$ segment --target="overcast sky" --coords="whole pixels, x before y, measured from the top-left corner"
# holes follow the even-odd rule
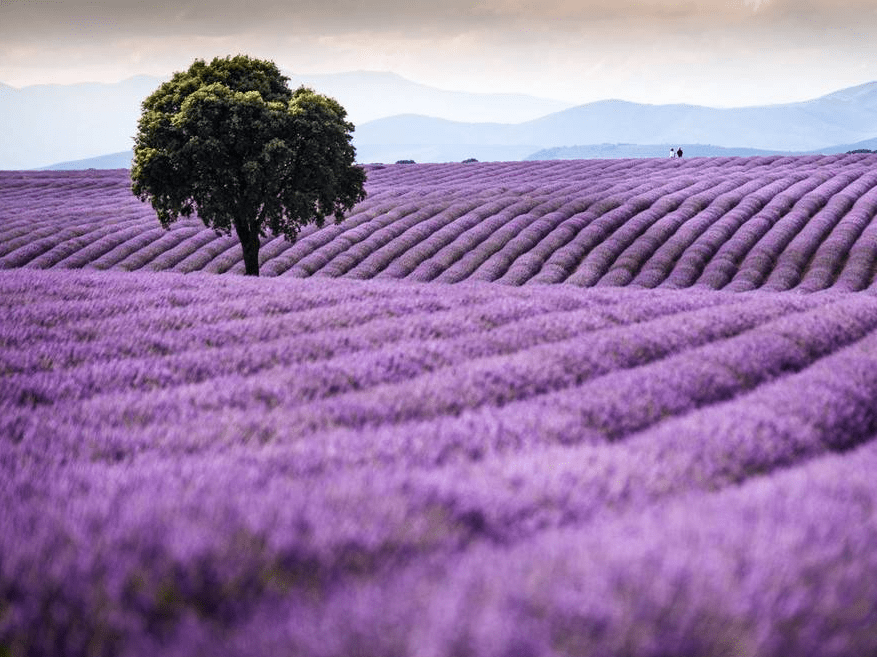
[[[521,92],[578,103],[611,98],[653,103],[681,102],[726,107],[805,100],[848,86],[877,80],[877,0],[182,0],[157,4],[134,0],[0,0],[0,81],[17,87],[38,83],[113,82],[141,73],[163,76],[187,68],[193,59],[243,53],[272,60],[289,73],[308,74],[361,70],[393,71],[418,82],[452,90]]]

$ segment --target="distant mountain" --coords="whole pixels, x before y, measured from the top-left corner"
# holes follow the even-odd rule
[[[520,123],[458,121],[410,112],[359,123],[353,136],[359,162],[392,162],[409,158],[418,162],[460,161],[469,158],[487,161],[555,157],[664,157],[671,146],[683,145],[686,156],[816,152],[833,153],[877,146],[877,81],[804,102],[758,107],[719,109],[688,105],[648,105],[615,100],[597,102],[558,111]],[[76,159],[123,151],[129,144],[139,113],[139,102],[132,102],[126,119],[117,126],[124,111],[101,97],[113,85],[78,85],[77,94],[92,93],[90,104],[79,101],[72,111],[61,86],[50,89],[58,98],[34,86],[19,91],[0,86],[0,122],[21,128],[0,133],[0,168],[33,168],[57,161],[73,167]],[[369,112],[379,106],[397,108],[429,103],[434,111],[451,111],[448,105],[470,103],[470,111],[489,115],[500,98],[511,105],[515,98],[531,112],[543,101],[526,97],[446,92],[415,84],[394,75],[363,72],[329,76],[293,77],[292,84],[307,83],[339,99],[352,112]],[[21,111],[10,119],[7,99],[17,93],[42,93],[42,102],[55,102],[55,114],[32,101],[30,112]],[[134,78],[126,85],[152,91],[160,81],[153,78]],[[113,134],[112,147],[104,144]],[[96,119],[109,111],[102,123]]]
[[[357,159],[361,162],[394,162],[401,159],[412,159],[418,162],[457,161],[471,157],[484,161],[519,160],[538,149],[544,142],[534,140],[527,142],[516,139],[513,132],[515,125],[496,123],[464,123],[417,115],[401,115],[368,122],[358,127],[354,134],[354,144],[357,150]]]
[[[142,101],[164,81],[158,77],[138,76],[115,84],[36,85],[17,89],[0,83],[0,169],[30,169],[118,152],[131,148]],[[348,112],[348,118],[357,125],[374,119],[401,113],[418,113],[452,120],[518,122],[535,118],[569,107],[569,103],[515,94],[482,94],[447,91],[416,83],[395,74],[359,71],[329,75],[298,75],[287,72],[291,86],[309,85],[319,92],[336,98]],[[534,149],[530,149],[511,159],[518,159]]]
[[[407,158],[417,149],[432,151],[435,161],[453,161],[458,158],[461,144],[467,145],[470,157],[489,160],[489,151],[498,147],[524,149],[531,146],[530,154],[544,149],[585,144],[710,144],[716,147],[775,152],[810,152],[868,140],[877,136],[877,81],[809,101],[760,107],[719,109],[688,105],[648,105],[616,100],[602,101],[575,107],[514,125],[491,123],[462,123],[420,116],[400,115],[366,123],[358,127],[354,142],[363,161],[378,161],[372,154],[378,148],[389,156],[384,161]]]
[[[393,73],[383,72],[358,71],[346,73],[318,75],[299,75],[287,72],[291,88],[301,85],[310,86],[320,93],[336,98],[346,108],[350,119],[357,125],[396,114],[417,114],[455,121],[517,123],[533,119],[572,107],[572,103],[519,94],[503,93],[476,93],[449,91],[413,82]]]
[[[366,148],[367,157],[357,157],[360,163],[390,163],[409,158],[416,162],[463,161],[476,152],[480,154],[479,160],[484,162],[497,161],[585,159],[615,159],[669,157],[670,144],[595,144],[542,149],[534,153],[527,153],[528,147],[461,145],[454,146],[392,145]],[[673,149],[681,147],[685,158],[700,157],[746,157],[776,155],[838,154],[858,150],[868,150],[877,152],[877,137],[853,144],[838,145],[812,151],[786,151],[740,147],[731,148],[700,144],[672,144]],[[133,154],[129,151],[104,156],[55,164],[41,169],[48,170],[117,169],[130,167]]]
[[[827,154],[845,153],[856,150],[866,150],[877,151],[877,137],[850,144],[838,145],[818,151]]]
[[[518,140],[532,143],[534,135],[553,146],[609,142],[618,143],[697,143],[728,147],[744,146],[757,149],[795,151],[807,151],[870,138],[877,135],[877,82],[805,102],[759,107],[719,109],[687,105],[647,105],[611,100],[580,106],[516,126]]]
[[[115,84],[36,85],[17,89],[3,85],[0,91],[0,169],[26,169],[39,167],[52,163],[99,156],[132,148],[141,101],[158,86],[159,80],[146,76],[138,76]]]
[[[46,167],[41,167],[40,170],[74,170],[97,169],[130,169],[133,156],[132,151],[123,151],[121,152],[95,157],[57,163]]]
[[[412,160],[416,162],[456,162],[471,158],[486,162],[495,161],[517,161],[525,159],[533,150],[533,146],[521,145],[504,146],[500,145],[493,146],[462,144],[439,145],[421,144],[389,144],[387,145],[361,145],[357,147],[357,161],[364,164],[371,163],[391,163],[401,160]]]
[[[790,155],[799,153],[747,148],[731,148],[700,144],[600,144],[557,147],[540,150],[527,156],[524,160],[603,159],[670,157],[670,149],[682,148],[684,157],[746,157],[772,155]]]
[[[631,144],[607,144],[558,147],[543,149],[524,158],[526,160],[587,159],[607,159],[669,157],[669,148],[682,148],[684,157],[744,157],[774,155],[840,154],[856,150],[877,150],[877,137],[852,144],[836,145],[810,151],[788,151],[745,148],[731,148],[700,144],[655,144],[651,145]]]

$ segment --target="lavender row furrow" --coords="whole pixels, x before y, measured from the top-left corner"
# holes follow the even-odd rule
[[[415,222],[405,222],[403,231],[393,239],[362,255],[360,262],[350,270],[349,275],[354,278],[366,279],[376,277],[402,278],[415,268],[408,263],[419,263],[434,253],[442,237],[430,240],[434,236],[441,235],[447,226],[462,223],[461,218],[483,205],[483,199],[456,202]],[[387,271],[391,267],[394,273],[387,277]]]
[[[63,266],[63,262],[77,259],[77,253],[81,250],[86,250],[88,256],[95,256],[91,245],[103,242],[108,238],[112,239],[112,235],[118,235],[123,226],[118,222],[114,222],[110,227],[105,224],[93,224],[76,230],[79,235],[65,239],[54,246],[39,256],[30,260],[26,266],[43,269],[58,266]],[[142,221],[130,222],[141,226],[135,234],[130,229],[123,232],[131,237],[142,232]],[[95,257],[90,257],[83,262],[89,263]],[[80,257],[79,262],[83,261]]]
[[[308,268],[299,267],[298,263],[313,255],[314,252],[325,247],[338,236],[349,230],[368,223],[376,218],[393,211],[403,200],[409,198],[412,194],[410,190],[394,193],[390,190],[383,189],[371,194],[362,203],[356,206],[340,225],[335,223],[301,237],[286,254],[287,263],[283,267],[283,274],[293,276],[306,276],[312,273]]]
[[[872,440],[877,429],[877,411],[871,402],[877,397],[877,336],[872,335],[799,373],[724,404],[706,407],[681,418],[673,418],[616,446],[592,445],[505,453],[494,459],[454,464],[440,469],[412,470],[403,463],[387,465],[378,475],[368,469],[327,471],[321,479],[326,498],[355,496],[363,502],[348,505],[351,516],[369,499],[378,510],[383,504],[398,509],[400,499],[408,498],[405,522],[415,525],[439,507],[452,527],[465,528],[469,518],[478,517],[478,534],[500,544],[512,544],[551,528],[589,525],[609,515],[616,515],[698,491],[711,492],[797,466],[831,451],[845,451]],[[261,471],[295,473],[295,451],[267,449],[258,459],[265,458]],[[378,546],[399,541],[395,528],[371,524],[370,541]],[[347,535],[338,542],[326,541],[337,550],[343,548]],[[324,497],[320,492],[310,494],[309,505]],[[448,548],[453,548],[460,537],[450,533]],[[338,524],[356,523],[338,516]]]
[[[395,221],[419,211],[419,203],[414,201],[410,200],[374,217],[367,221],[351,222],[345,222],[339,226],[330,240],[319,246],[297,262],[295,268],[311,274],[321,271],[330,261],[354,244],[366,238],[371,231],[379,229]]]
[[[556,312],[578,307],[592,307],[602,316],[624,325],[703,307],[716,306],[739,301],[738,297],[723,295],[699,295],[592,294],[583,299],[561,288],[545,288],[535,304],[528,295],[492,294],[488,286],[438,289],[422,286],[393,288],[335,284],[329,289],[305,283],[293,286],[294,296],[256,296],[244,304],[239,298],[229,299],[223,289],[194,284],[215,279],[165,276],[152,279],[141,276],[112,277],[115,283],[152,280],[156,288],[163,280],[174,283],[175,293],[138,291],[131,299],[132,285],[82,288],[78,283],[98,282],[94,275],[35,276],[25,272],[0,278],[0,284],[16,278],[25,291],[8,284],[1,287],[3,300],[9,300],[8,317],[14,321],[2,327],[2,370],[7,373],[44,372],[120,358],[140,358],[163,354],[168,357],[190,350],[214,350],[290,338],[346,326],[351,330],[368,322],[382,322],[389,334],[395,333],[394,318],[425,325],[423,337],[446,335],[446,314],[456,315],[462,324],[477,323],[487,330],[505,323],[508,312],[533,313],[533,321],[540,322],[541,312]],[[34,294],[44,295],[50,292],[70,298],[81,292],[98,293],[105,301],[78,304],[72,317],[64,317],[63,303],[32,304]],[[56,283],[50,290],[39,283],[44,277]],[[211,295],[216,300],[212,306],[205,305]],[[411,304],[412,298],[422,300],[421,305]]]
[[[475,268],[467,275],[467,279],[478,281],[494,281],[504,274],[515,257],[528,245],[527,238],[528,233],[536,233],[533,238],[538,238],[540,230],[539,226],[540,218],[556,211],[563,205],[563,197],[542,202],[525,214],[519,215],[497,230],[479,246],[479,262],[473,261],[469,264]],[[516,240],[525,242],[519,245]]]
[[[774,259],[784,246],[804,224],[809,218],[809,213],[816,212],[816,207],[821,205],[826,197],[811,197],[806,195],[773,225],[769,229],[766,236],[759,242],[742,263],[740,270],[732,283],[742,289],[753,289],[759,287],[775,263]],[[809,194],[817,194],[818,189]]]
[[[291,242],[284,237],[278,237],[272,242],[276,244],[276,249],[270,248],[263,253],[260,248],[260,275],[269,276],[281,276],[292,264],[291,258],[297,244],[301,241],[308,238],[321,229],[314,224],[308,224],[300,228],[295,240]]]
[[[123,222],[116,222],[108,226],[104,236],[93,240],[79,248],[74,252],[59,260],[54,266],[62,268],[74,268],[78,269],[86,267],[92,268],[95,261],[108,252],[129,240],[134,239],[143,232],[143,223],[140,217]]]
[[[634,217],[645,217],[645,223],[653,216],[648,213],[649,208],[668,194],[678,192],[692,185],[692,181],[683,178],[655,186],[629,198],[625,203],[608,211],[591,222],[562,249],[555,253],[546,263],[555,265],[555,272],[559,266],[564,275],[563,282],[579,285],[589,285],[593,283],[595,272],[607,265],[606,252],[615,252],[630,236],[630,230],[625,230],[625,226],[633,226],[633,232],[639,228]],[[702,181],[699,189],[708,189],[714,185],[711,181]],[[664,208],[660,204],[656,210],[660,211]],[[543,282],[557,282],[550,278]],[[544,278],[541,273],[536,279]]]
[[[874,187],[877,182],[873,177],[864,178],[849,175],[850,182],[845,188],[831,195],[826,204],[807,224],[789,244],[779,257],[776,264],[764,284],[766,290],[783,290],[792,288],[800,282],[803,274],[809,266],[815,252],[841,219],[853,206],[857,198]]]
[[[227,254],[240,252],[240,243],[230,236],[223,236],[219,237],[212,235],[211,240],[204,246],[174,265],[171,270],[178,273],[207,272],[211,263]]]
[[[688,196],[685,191],[695,192],[699,189],[703,191],[710,188],[702,185],[698,187],[688,188],[662,199],[651,208],[637,217],[630,226],[626,226],[613,237],[614,245],[609,257],[604,253],[601,259],[606,272],[598,281],[601,285],[628,285],[644,265],[664,241],[668,222],[685,212],[681,207]]]
[[[742,267],[749,267],[752,260],[761,257],[770,258],[770,254],[761,255],[758,250],[764,251],[762,239],[780,220],[792,210],[798,198],[802,198],[816,188],[824,179],[807,177],[778,192],[767,204],[752,217],[743,223],[726,242],[722,244],[711,261],[706,265],[697,283],[715,289],[726,289],[729,284],[736,279]]]
[[[515,218],[535,211],[550,201],[544,197],[526,195],[513,204],[506,207],[497,213],[484,218],[467,230],[423,265],[414,270],[410,278],[420,281],[431,280],[441,283],[452,283],[464,280],[493,252],[489,249],[498,248],[498,240],[491,238]],[[443,266],[434,277],[422,278],[422,272],[432,273],[427,267],[430,263],[434,266],[440,263]]]
[[[388,277],[404,277],[409,280],[425,282],[432,280],[452,266],[461,258],[466,248],[476,245],[481,237],[480,232],[490,217],[504,213],[508,216],[527,212],[534,207],[531,201],[522,201],[514,197],[504,196],[489,200],[463,215],[456,221],[436,231],[427,238],[418,249],[399,258],[398,265],[391,266],[386,273]]]
[[[204,608],[208,624],[221,619],[251,641],[293,636],[303,641],[318,626],[302,622],[309,607],[325,621],[338,624],[329,652],[318,651],[323,636],[310,636],[308,654],[338,654],[335,641],[350,648],[364,635],[347,633],[351,617],[384,628],[388,606],[416,582],[422,601],[408,623],[387,623],[386,630],[414,634],[394,638],[443,650],[462,633],[490,645],[521,645],[512,639],[548,640],[549,625],[564,619],[559,607],[531,617],[523,634],[517,628],[533,607],[512,604],[515,594],[543,605],[567,605],[574,590],[576,613],[612,619],[611,631],[581,634],[588,651],[625,649],[645,655],[659,638],[668,650],[719,655],[731,644],[689,621],[689,614],[713,614],[725,608],[735,642],[746,636],[757,654],[795,654],[818,639],[843,654],[873,645],[869,617],[824,627],[827,636],[783,629],[784,607],[777,597],[794,588],[813,593],[806,609],[839,614],[875,580],[861,576],[863,559],[873,559],[874,445],[846,455],[827,459],[711,495],[696,494],[671,476],[677,450],[652,450],[653,457],[672,461],[650,481],[637,481],[637,465],[603,450],[591,459],[595,474],[571,454],[556,479],[540,461],[487,464],[487,480],[502,478],[507,495],[473,476],[453,487],[446,473],[395,471],[332,477],[333,484],[308,487],[290,478],[282,460],[228,453],[193,462],[142,455],[137,468],[88,462],[36,489],[21,470],[0,487],[4,500],[32,491],[4,517],[0,582],[15,612],[12,626],[20,639],[40,645],[34,627],[49,599],[77,624],[148,622],[171,634],[187,606]],[[496,604],[499,617],[515,617],[511,626],[469,621]],[[725,606],[732,591],[752,606],[763,600],[769,607],[744,613]],[[795,407],[819,419],[811,399],[814,388],[808,385]],[[546,498],[535,509],[527,488],[547,479]],[[591,477],[590,493],[607,499],[600,511],[574,476]],[[51,629],[72,643],[71,627],[56,616]],[[95,598],[110,599],[123,618],[107,616]],[[846,428],[817,421],[816,428],[830,438]],[[633,622],[661,624],[643,635],[628,631]],[[278,622],[286,604],[294,605],[296,623]],[[574,517],[578,498],[592,509],[588,519]],[[716,438],[709,442],[732,460],[736,451]],[[857,368],[875,387],[873,362]],[[367,599],[354,595],[357,586],[376,586]],[[835,380],[839,372],[834,362],[822,375]],[[789,567],[806,554],[806,571]],[[199,564],[209,564],[210,577],[198,576]],[[643,637],[634,645],[616,643],[629,636]],[[179,606],[166,606],[168,586]],[[564,504],[553,514],[552,494]],[[16,540],[29,525],[30,541]],[[570,577],[590,584],[571,588]],[[367,641],[387,640],[379,631]],[[709,481],[693,480],[693,485],[711,487]],[[843,563],[850,576],[837,577]],[[842,596],[824,595],[827,586]],[[845,364],[862,364],[858,355]],[[838,393],[831,383],[822,392]],[[865,530],[866,537],[846,538]],[[261,639],[248,634],[258,627]],[[203,499],[216,501],[205,510]]]
[[[590,218],[588,211],[605,194],[616,187],[599,188],[594,186],[586,196],[577,190],[565,190],[555,200],[515,219],[513,223],[490,238],[492,255],[473,272],[472,279],[491,281],[498,280],[514,284],[522,284],[538,271],[555,250],[568,242]]]
[[[304,283],[277,287],[278,297],[260,294],[252,300],[242,298],[239,290],[209,276],[199,275],[195,277],[163,274],[154,280],[142,275],[130,277],[111,277],[112,286],[108,289],[98,274],[76,276],[66,273],[61,280],[55,274],[45,277],[46,284],[56,286],[51,292],[62,291],[60,298],[45,302],[31,301],[36,293],[45,294],[42,278],[22,273],[15,273],[0,280],[19,283],[3,286],[8,323],[0,327],[7,339],[48,339],[50,335],[57,335],[57,341],[66,341],[65,330],[82,329],[97,339],[102,331],[119,332],[139,325],[146,330],[182,328],[225,320],[287,313],[327,306],[343,301],[354,301],[366,304],[371,300],[397,298],[398,303],[406,304],[417,298],[442,303],[442,297],[475,305],[492,297],[485,288],[466,287],[447,293],[421,286],[396,288],[383,284],[350,286],[350,284],[335,286],[328,290]],[[264,290],[265,282],[250,280],[252,290]],[[59,279],[65,284],[58,288]],[[569,295],[557,294],[560,299]]]
[[[264,275],[296,277],[407,278],[418,281],[496,280],[509,284],[569,282],[585,285],[685,288],[694,285],[738,291],[758,288],[783,289],[799,285],[809,272],[813,255],[841,217],[874,186],[869,155],[744,158],[697,158],[685,161],[650,160],[525,162],[366,167],[369,196],[339,225],[307,226],[293,245],[274,238],[263,245],[260,260]],[[157,232],[151,209],[132,196],[123,171],[107,173],[20,173],[4,187],[4,255],[0,256],[0,267],[75,267],[244,273],[243,257],[234,237],[214,238],[194,218],[166,234]],[[580,202],[583,207],[550,229],[541,222],[528,222],[507,210],[515,203]],[[852,260],[862,271],[811,276],[802,291],[837,285],[842,289],[861,289],[870,285],[870,268],[858,256]],[[666,188],[661,204],[674,206],[683,187],[694,185],[678,207],[697,211],[686,220],[658,209],[646,210],[636,198]],[[436,212],[459,203],[473,204],[466,213]],[[205,232],[188,242],[180,236],[196,226]],[[696,188],[714,190],[695,204]],[[715,196],[720,185],[731,186],[721,201]],[[774,190],[773,198],[762,192],[760,182]],[[21,204],[30,203],[24,222]],[[548,205],[533,216],[549,214]],[[798,181],[787,188],[778,181]]]
[[[479,516],[479,532],[486,538],[508,545],[551,527],[586,525],[608,514],[619,514],[676,496],[699,491],[710,492],[801,464],[831,451],[844,451],[870,441],[877,430],[877,412],[871,401],[877,397],[877,336],[873,334],[796,374],[725,403],[707,407],[664,422],[617,445],[585,445],[509,451],[488,459],[453,463],[437,469],[412,470],[405,459],[389,459],[377,474],[370,467],[337,469],[344,461],[333,463],[329,449],[320,491],[309,494],[309,505],[323,497],[333,498],[340,491],[378,508],[384,503],[394,507],[407,496],[407,522],[415,524],[437,507],[443,509],[452,525],[466,526],[466,517]],[[260,464],[258,470],[300,476],[301,456],[293,446],[271,446],[254,455],[243,452],[239,458]],[[380,536],[380,526],[371,530],[378,546],[399,539],[391,526]],[[350,503],[348,513],[357,514],[361,503]],[[332,540],[338,550],[345,542]],[[337,515],[338,524],[347,524]],[[378,430],[372,440],[382,436]]]
[[[119,335],[136,331],[140,337],[196,327],[208,330],[211,324],[234,319],[257,318],[267,314],[281,314],[321,307],[342,301],[351,295],[343,292],[336,298],[329,296],[322,298],[313,293],[303,297],[277,300],[262,298],[255,302],[237,297],[225,298],[215,294],[213,304],[203,294],[188,294],[184,291],[157,291],[131,297],[118,295],[110,301],[93,300],[70,305],[69,310],[62,301],[10,309],[8,316],[11,323],[0,326],[0,334],[5,345],[19,347],[32,342],[55,342],[86,341],[95,343],[106,340],[112,341]]]
[[[34,259],[49,251],[55,244],[77,236],[75,229],[65,228],[59,233],[59,228],[56,224],[45,227],[33,229],[30,233],[19,238],[11,240],[9,244],[4,247],[4,251],[0,259],[0,269],[9,269],[24,266]]]
[[[312,287],[307,294],[282,300],[261,297],[257,303],[247,299],[236,299],[210,305],[190,307],[182,295],[171,295],[160,310],[153,308],[141,313],[117,314],[131,308],[128,302],[122,301],[118,307],[108,305],[113,312],[109,320],[85,321],[58,326],[42,321],[36,326],[21,323],[2,327],[0,334],[4,347],[14,352],[27,344],[53,345],[66,351],[72,342],[87,343],[86,353],[93,349],[92,357],[115,354],[140,355],[173,353],[179,346],[200,347],[215,347],[231,343],[256,342],[279,330],[288,336],[316,330],[351,326],[380,317],[397,317],[447,309],[450,305],[434,296],[401,295],[382,298],[377,292],[354,295],[349,291],[337,290],[335,294],[321,294]]]
[[[623,219],[625,215],[630,216],[649,203],[648,199],[654,195],[655,188],[664,185],[674,185],[663,180],[658,183],[631,178],[619,181],[607,189],[599,191],[595,198],[589,202],[588,207],[562,224],[558,230],[552,232],[542,246],[542,258],[544,265],[531,281],[539,284],[560,282],[564,280],[593,245],[592,235],[607,231],[607,224],[611,230],[612,220],[619,216]],[[633,205],[629,208],[620,208],[622,204],[618,199],[629,195]],[[685,182],[675,185],[685,187]]]
[[[729,285],[729,289],[736,291],[752,289],[762,286],[776,266],[781,255],[790,245],[799,233],[814,222],[821,223],[823,210],[833,195],[837,193],[847,185],[848,179],[844,176],[832,176],[826,178],[824,182],[798,199],[787,213],[774,223],[742,263],[740,270]],[[793,253],[792,259],[800,258],[804,253],[798,254]]]
[[[362,263],[378,250],[391,244],[399,235],[441,213],[446,213],[451,210],[446,201],[436,205],[424,204],[415,211],[400,217],[387,216],[388,223],[370,222],[367,234],[336,255],[319,270],[320,275],[338,277],[347,274],[353,270],[357,271],[353,278],[373,278],[378,270],[373,266],[366,266]]]
[[[818,247],[800,285],[801,290],[810,291],[820,290],[833,286],[846,265],[853,256],[853,251],[863,238],[868,242],[866,235],[877,216],[877,185],[863,194],[856,200],[848,213],[843,216],[835,229]],[[844,288],[850,290],[861,290],[870,282],[868,275],[870,268],[863,262],[857,269],[860,274],[860,283]]]
[[[150,247],[158,240],[162,239],[166,234],[165,230],[158,226],[153,224],[148,229],[143,231],[136,237],[118,245],[89,263],[90,267],[98,269],[120,268],[120,263],[130,257],[136,258],[138,253],[145,249]]]
[[[6,224],[7,229],[3,231],[4,238],[0,243],[0,265],[4,268],[12,268],[18,266],[18,262],[27,262],[40,255],[32,255],[36,250],[45,246],[40,242],[46,238],[51,245],[64,244],[64,241],[58,241],[58,225],[54,220],[46,226],[35,225],[33,220],[23,220],[19,226],[11,223]],[[138,222],[140,231],[142,233],[142,222]],[[115,228],[112,224],[109,229],[113,230]]]
[[[836,657],[871,654],[877,650],[877,612],[871,602],[877,597],[877,525],[873,511],[877,495],[872,474],[877,461],[873,445],[845,457],[828,459],[782,476],[710,496],[679,499],[670,504],[584,528],[549,532],[514,547],[481,544],[441,569],[415,566],[410,579],[401,574],[392,587],[385,581],[361,597],[351,595],[318,605],[322,622],[335,630],[332,647],[351,648],[357,631],[345,632],[344,618],[357,619],[356,630],[382,621],[367,609],[378,607],[394,621],[381,624],[369,647],[414,647],[430,655],[451,654],[456,646],[465,645],[470,654],[593,655],[695,655],[710,657],[739,653],[771,657],[818,655]],[[251,618],[243,635],[252,637],[256,628],[276,628],[260,644],[265,650],[289,640],[309,654],[328,655],[313,638],[278,619],[297,617],[306,602],[281,611],[262,608],[267,624]],[[407,615],[401,602],[389,614],[385,606],[419,580],[419,598],[431,601]]]
[[[762,178],[740,183],[735,189],[725,191],[694,217],[684,223],[671,235],[666,238],[653,261],[656,264],[662,262],[669,267],[666,283],[669,287],[680,288],[691,286],[701,272],[701,268],[692,270],[692,256],[701,261],[706,261],[715,251],[702,243],[705,234],[723,218],[729,215],[746,199],[757,195],[766,183]]]
[[[675,234],[692,218],[701,212],[700,207],[705,204],[710,208],[729,191],[740,189],[739,180],[727,181],[718,185],[713,181],[707,181],[689,182],[685,187],[660,199],[656,204],[627,223],[588,254],[575,273],[568,281],[584,285],[592,285],[603,280],[612,268],[622,272],[621,280],[632,279],[634,272],[653,254],[656,244],[661,243],[666,247],[669,239]],[[634,262],[624,263],[623,254],[637,258]],[[661,260],[661,250],[659,250],[655,260]]]
[[[485,533],[503,542],[513,542],[544,528],[585,524],[606,513],[620,513],[666,498],[699,490],[714,491],[806,462],[830,451],[845,451],[872,440],[877,429],[877,410],[872,401],[877,398],[877,334],[872,334],[801,371],[724,403],[707,406],[678,417],[673,417],[614,445],[584,445],[509,452],[483,463],[459,463],[415,477],[402,475],[406,492],[419,497],[438,499],[461,514],[476,508],[483,516]]]
[[[765,180],[763,185],[743,198],[733,207],[710,222],[692,242],[686,244],[685,250],[680,253],[671,273],[673,287],[680,288],[688,287],[698,282],[702,277],[707,266],[714,261],[722,248],[745,223],[760,213],[771,203],[775,196],[801,180],[801,177],[786,176],[778,179]]]
[[[161,357],[148,356],[159,336],[133,336],[128,342],[123,335],[108,344],[87,343],[77,350],[72,344],[46,349],[42,345],[24,354],[18,349],[0,351],[0,363],[7,374],[22,373],[18,376],[8,376],[4,383],[5,404],[18,399],[25,404],[54,404],[66,399],[78,400],[115,391],[146,391],[205,381],[221,388],[227,384],[220,377],[251,377],[256,373],[300,363],[294,377],[307,379],[308,389],[327,378],[328,373],[357,352],[384,349],[390,359],[421,358],[433,351],[446,361],[462,360],[525,348],[534,344],[559,340],[588,331],[615,325],[616,320],[601,313],[597,308],[547,299],[517,303],[509,300],[488,301],[476,308],[443,310],[424,304],[399,322],[401,306],[384,306],[380,315],[369,305],[372,314],[355,317],[356,306],[343,305],[331,316],[356,319],[333,324],[323,308],[314,313],[299,313],[296,317],[213,325],[208,332],[196,329],[178,335],[161,336]],[[349,369],[343,372],[344,385],[353,385],[355,374]],[[238,404],[249,385],[234,386]],[[258,383],[259,387],[278,376],[268,371]],[[124,353],[125,360],[108,363]],[[375,373],[367,370],[362,377]]]
[[[172,271],[180,263],[212,242],[222,238],[211,231],[205,231],[202,227],[192,227],[188,235],[182,236],[176,244],[170,243],[163,245],[156,244],[157,254],[149,261],[138,267],[155,271]]]
[[[877,267],[877,220],[877,208],[873,204],[868,210],[866,215],[868,223],[857,240],[851,247],[846,262],[837,279],[836,288],[847,291],[853,290],[874,289],[875,273],[875,267]]]
[[[568,417],[559,430],[576,426],[577,434],[613,438],[644,427],[670,412],[680,412],[701,403],[714,403],[762,382],[758,375],[747,379],[729,372],[719,350],[695,346],[743,332],[738,338],[721,342],[731,354],[748,353],[750,341],[780,348],[791,341],[766,329],[744,332],[780,312],[783,307],[768,303],[764,306],[709,309],[634,326],[590,333],[587,340],[574,339],[538,346],[506,356],[474,358],[457,367],[441,367],[441,353],[423,349],[418,357],[378,353],[305,370],[308,375],[279,371],[274,379],[262,376],[257,380],[212,380],[201,386],[192,386],[149,394],[101,396],[86,404],[55,409],[57,417],[68,414],[79,426],[145,428],[148,432],[163,422],[177,424],[216,413],[221,435],[233,435],[257,408],[261,425],[278,439],[325,431],[418,421],[484,407],[487,415],[503,414],[524,436],[528,432],[548,434],[533,426],[544,418]],[[847,322],[838,343],[860,332],[877,309],[861,303],[848,312],[837,309],[837,322]],[[821,328],[816,310],[816,321],[807,313],[767,323],[787,326],[804,341]],[[800,367],[821,351],[813,343],[803,356],[793,347],[777,349],[775,359]],[[766,362],[760,377],[778,376]],[[633,400],[617,396],[624,390],[637,390]],[[689,378],[675,374],[672,364],[677,362]],[[676,398],[667,394],[667,385],[680,390]],[[707,361],[692,374],[690,364]],[[618,411],[622,404],[632,406],[620,417]],[[787,310],[797,305],[796,300],[788,300]]]
[[[593,201],[592,197],[572,196],[557,210],[546,213],[537,219],[518,235],[512,238],[496,257],[501,260],[497,267],[503,268],[504,274],[495,280],[502,283],[521,285],[527,282],[540,271],[545,262],[558,247],[568,242],[581,226],[581,218]]]
[[[734,338],[688,351],[632,370],[611,370],[579,386],[511,402],[499,408],[490,405],[464,411],[457,416],[398,422],[396,409],[368,418],[363,399],[359,406],[360,429],[339,422],[345,409],[325,408],[321,428],[316,429],[317,416],[302,414],[298,429],[288,411],[264,415],[257,426],[234,414],[222,414],[222,429],[189,426],[186,450],[217,444],[236,444],[244,436],[258,435],[269,444],[290,445],[298,473],[319,475],[328,469],[396,462],[409,467],[429,467],[457,461],[477,461],[501,452],[530,450],[546,446],[582,444],[605,444],[607,440],[618,440],[674,416],[688,414],[700,406],[716,405],[802,368],[866,334],[874,326],[874,304],[861,300],[844,308],[834,320],[824,307],[773,323],[776,327],[763,326]],[[146,444],[159,438],[154,426],[137,439]],[[317,431],[303,441],[301,431]],[[744,365],[740,361],[755,357]],[[395,424],[380,424],[391,419]]]

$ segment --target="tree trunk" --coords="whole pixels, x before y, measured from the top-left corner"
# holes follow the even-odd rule
[[[259,276],[259,252],[260,242],[258,230],[251,228],[246,221],[235,221],[235,228],[241,243],[245,267],[245,275],[252,276]]]

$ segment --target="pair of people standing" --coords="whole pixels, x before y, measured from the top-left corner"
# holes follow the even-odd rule
[[[670,157],[675,157],[682,158],[683,154],[683,151],[681,147],[677,149],[673,149],[671,146],[670,151]]]

